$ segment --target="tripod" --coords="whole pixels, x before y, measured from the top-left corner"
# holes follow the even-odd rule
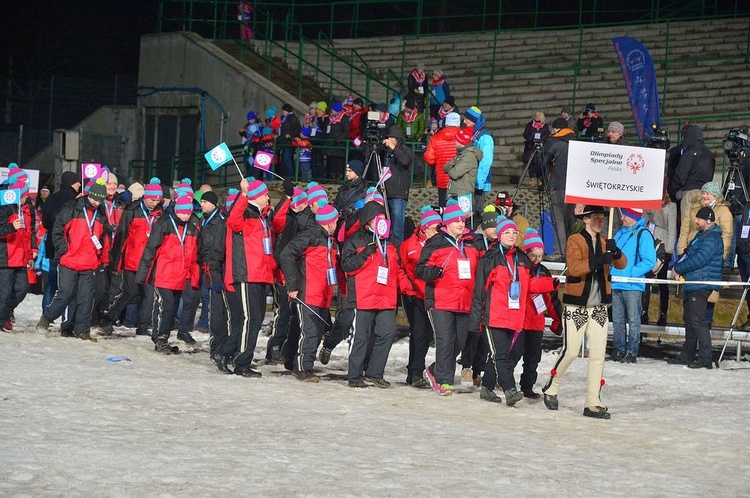
[[[523,186],[523,181],[530,173],[530,168],[533,163],[535,174],[541,173],[541,182],[538,187],[539,215],[539,232],[543,242],[547,242],[544,239],[543,221],[544,221],[543,215],[546,201],[549,208],[550,220],[552,224],[554,237],[558,234],[557,227],[557,223],[552,204],[550,192],[546,185],[546,169],[543,158],[542,144],[540,143],[535,146],[533,154],[526,164],[518,182],[517,188],[513,195],[514,200],[518,193]],[[563,251],[563,241],[559,241],[559,245],[561,249],[561,254]]]
[[[362,178],[366,178],[370,166],[374,164],[377,169],[377,175],[379,179],[382,175],[383,171],[382,160],[379,153],[379,147],[376,141],[375,143],[368,143],[367,146],[370,152],[362,174]],[[387,195],[385,183],[380,183],[385,206],[386,215],[390,221],[390,218]]]
[[[736,209],[738,206],[741,214],[744,214],[744,208],[749,199],[747,187],[744,178],[740,169],[738,161],[732,160],[722,189],[722,195],[725,200],[730,203],[731,207]],[[729,341],[733,338],[733,333],[740,311],[748,292],[748,287],[745,287],[740,299],[729,329],[729,334],[725,340],[721,353],[717,362],[717,367],[722,360]],[[737,358],[739,361],[740,353],[740,344],[738,341],[737,350]],[[741,188],[741,193],[735,192]],[[746,283],[750,283],[749,277]]]

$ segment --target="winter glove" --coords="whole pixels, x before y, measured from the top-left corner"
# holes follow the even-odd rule
[[[214,282],[212,285],[212,289],[214,293],[220,294],[224,288],[223,283],[219,282]]]
[[[294,184],[291,178],[288,177],[284,179],[283,187],[286,196],[291,198],[294,194]]]
[[[360,199],[354,203],[353,208],[356,210],[360,210],[364,207],[365,203],[365,201],[364,199]]]
[[[613,259],[613,254],[610,252],[605,252],[598,256],[597,259],[599,267],[599,268],[603,267],[605,265],[611,264]]]
[[[371,242],[363,249],[362,253],[367,257],[374,254],[377,250],[377,248],[375,242]]]
[[[553,285],[555,290],[559,289],[560,283],[559,279],[558,278],[554,278],[553,281]]]
[[[443,277],[444,273],[444,268],[440,266],[438,274],[438,279]]]
[[[614,239],[607,239],[605,245],[606,249],[604,249],[608,252],[610,252],[614,253],[618,250],[615,242]]]

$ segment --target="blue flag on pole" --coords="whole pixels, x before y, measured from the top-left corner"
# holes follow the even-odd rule
[[[16,205],[20,203],[21,194],[19,189],[9,189],[0,191],[0,205]]]
[[[661,130],[657,82],[653,62],[648,51],[638,40],[628,37],[619,37],[612,40],[620,63],[624,80],[626,87],[638,137],[643,141],[653,134],[652,125],[656,125]]]
[[[226,143],[223,142],[204,154],[204,156],[212,170],[216,170],[223,165],[233,159],[233,157]]]

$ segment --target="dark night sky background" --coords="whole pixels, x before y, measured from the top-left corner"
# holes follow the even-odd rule
[[[108,77],[116,74],[133,76],[137,74],[140,35],[156,31],[158,0],[128,0],[119,2],[100,0],[78,0],[65,2],[58,0],[46,0],[38,3],[25,0],[0,0],[0,74],[4,80],[9,74],[9,58],[13,59],[13,77],[26,79],[45,78],[51,75],[64,76]]]

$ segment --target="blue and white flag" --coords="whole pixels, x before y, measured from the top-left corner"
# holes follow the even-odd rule
[[[652,126],[656,125],[657,129],[661,129],[657,82],[653,62],[648,51],[638,40],[628,37],[619,37],[612,40],[620,63],[634,119],[638,137],[643,141],[653,134]]]
[[[8,189],[0,191],[0,205],[19,205],[21,197],[21,193],[19,189]]]
[[[220,167],[233,159],[233,157],[228,147],[225,142],[221,143],[206,153],[204,155],[211,169],[215,171]]]

